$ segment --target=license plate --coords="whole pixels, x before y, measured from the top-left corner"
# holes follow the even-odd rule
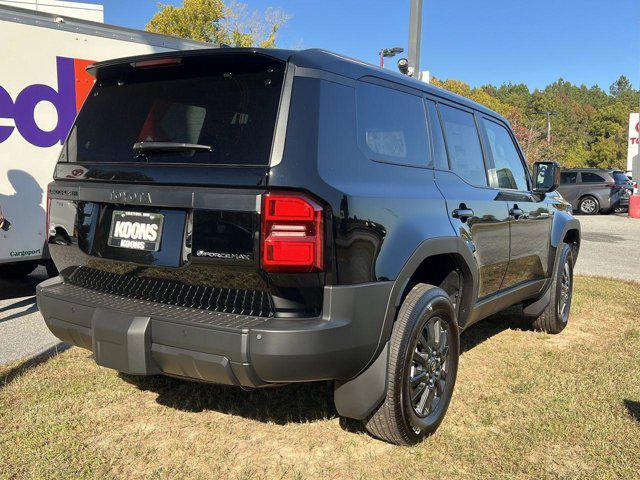
[[[163,219],[163,214],[153,213],[125,211],[113,211],[111,226],[108,242],[109,246],[134,250],[147,251],[152,251],[154,252],[159,250],[162,231]]]

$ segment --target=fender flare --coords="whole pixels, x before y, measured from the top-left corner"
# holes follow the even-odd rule
[[[411,277],[423,261],[432,256],[446,254],[456,255],[462,260],[459,265],[464,271],[465,284],[462,289],[470,289],[471,295],[465,295],[468,304],[461,305],[461,314],[468,314],[473,304],[473,299],[477,297],[479,285],[479,269],[475,258],[470,248],[464,240],[456,236],[448,236],[446,237],[438,237],[426,240],[420,244],[405,263],[393,284],[382,329],[379,348],[389,340],[398,309],[401,303],[404,292]]]
[[[551,245],[554,250],[554,262],[558,247],[563,241],[567,233],[571,230],[576,230],[578,233],[578,243],[574,251],[574,263],[577,259],[581,237],[581,226],[579,220],[565,212],[562,214],[557,213],[554,218],[551,235]]]

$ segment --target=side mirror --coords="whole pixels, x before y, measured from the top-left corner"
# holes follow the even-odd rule
[[[533,168],[534,192],[543,194],[551,192],[557,189],[560,184],[560,166],[557,162],[549,161],[545,161],[543,162],[535,162]]]

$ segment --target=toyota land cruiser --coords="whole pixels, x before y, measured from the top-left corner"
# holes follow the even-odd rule
[[[424,83],[321,50],[212,49],[144,56],[97,63],[87,69],[97,80],[66,141],[48,191],[49,250],[61,274],[37,287],[38,305],[50,330],[63,341],[91,350],[98,365],[137,375],[161,374],[247,388],[324,380],[334,380],[334,400],[339,415],[361,421],[373,436],[398,444],[412,444],[435,431],[448,409],[456,377],[461,332],[479,320],[518,303],[535,327],[555,334],[565,328],[570,310],[573,270],[580,244],[580,228],[569,204],[554,192],[559,182],[559,167],[551,162],[536,164],[532,177],[508,121],[487,108]]]

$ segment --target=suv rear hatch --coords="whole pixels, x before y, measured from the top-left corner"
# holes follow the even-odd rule
[[[268,185],[269,164],[284,84],[286,61],[254,52],[227,53],[222,50],[141,57],[100,64],[92,69],[98,80],[83,106],[65,144],[49,192],[48,225],[50,254],[67,282],[99,292],[179,306],[254,316],[315,316],[320,309],[324,279],[317,262],[309,269],[275,269],[268,275],[261,267],[261,236],[265,227],[260,214]],[[319,211],[321,226],[323,211],[312,199],[298,196],[304,204]],[[323,241],[321,228],[311,231],[316,241]]]

